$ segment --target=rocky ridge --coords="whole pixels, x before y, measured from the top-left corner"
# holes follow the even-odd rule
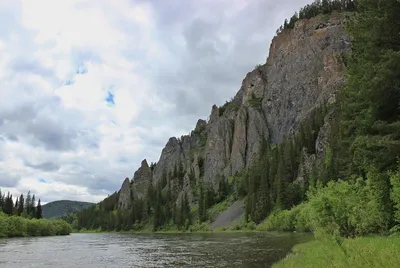
[[[213,106],[209,120],[198,120],[194,130],[190,134],[179,138],[171,137],[166,144],[154,169],[151,170],[146,160],[143,160],[141,166],[135,173],[132,180],[126,179],[122,185],[119,195],[119,207],[128,209],[132,199],[143,196],[149,183],[155,183],[166,177],[169,182],[170,175],[180,167],[183,169],[184,179],[182,191],[188,190],[192,173],[197,181],[201,179],[217,188],[220,179],[234,174],[249,167],[264,141],[274,144],[280,143],[284,137],[294,134],[303,120],[307,118],[314,109],[324,104],[334,102],[337,90],[344,84],[344,65],[341,54],[351,51],[350,41],[344,30],[343,15],[335,13],[328,17],[321,15],[311,19],[297,21],[294,29],[284,31],[276,36],[272,41],[266,63],[247,74],[234,98],[221,107]],[[300,168],[299,174],[308,169],[316,159],[323,159],[330,127],[329,121],[332,115],[328,113],[317,140],[316,155],[305,155],[306,162]]]

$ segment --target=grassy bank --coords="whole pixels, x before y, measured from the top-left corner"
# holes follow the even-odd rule
[[[358,267],[362,268],[375,267],[398,267],[400,260],[400,256],[398,253],[400,250],[400,236],[393,236],[389,237],[363,237],[351,239],[345,239],[338,243],[333,240],[325,239],[317,240],[303,244],[296,245],[291,253],[284,259],[272,266],[275,268],[303,267],[313,268],[314,267],[318,268],[323,267]]]
[[[29,219],[18,216],[8,216],[0,212],[0,238],[15,237],[40,236],[69,235],[73,230],[69,224],[62,220],[35,219]]]

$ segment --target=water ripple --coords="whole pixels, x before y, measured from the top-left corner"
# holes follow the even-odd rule
[[[301,234],[293,235],[247,234],[240,233],[226,234],[183,234],[175,235],[167,234],[163,235],[157,234],[146,235],[118,234],[73,234],[61,237],[31,238],[5,239],[0,240],[0,267],[12,268],[17,267],[29,268],[46,267],[74,268],[78,267],[97,268],[105,267],[109,268],[130,267],[239,267],[243,268],[250,267],[267,267],[284,256],[295,243],[307,241],[312,238]]]

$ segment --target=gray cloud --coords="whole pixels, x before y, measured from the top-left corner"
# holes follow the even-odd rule
[[[11,63],[10,69],[11,68],[14,72],[18,73],[25,72],[40,75],[46,77],[50,77],[54,76],[54,72],[50,69],[46,68],[40,64],[40,62],[34,60],[16,59]]]
[[[0,171],[0,185],[3,187],[15,187],[18,183],[20,179],[20,178],[9,173],[5,171]]]
[[[45,162],[38,164],[33,164],[28,161],[25,160],[24,163],[24,165],[29,167],[43,171],[56,171],[60,169],[60,166],[57,164],[50,162]]]
[[[27,132],[35,137],[34,144],[43,145],[47,150],[64,151],[74,149],[75,145],[74,140],[76,137],[76,133],[67,129],[56,121],[47,118],[43,118],[42,120],[34,122],[29,122],[26,128]]]
[[[70,122],[66,122],[64,116],[69,114],[74,115],[74,112],[69,112],[65,114],[60,106],[58,98],[45,98],[39,99],[35,102],[27,102],[21,105],[13,107],[9,109],[4,109],[0,110],[0,117],[2,120],[0,126],[0,133],[10,140],[19,141],[21,138],[35,146],[41,146],[48,150],[59,151],[64,151],[73,150],[78,146],[76,139],[80,136],[85,137],[85,133],[78,130],[77,126]],[[89,148],[97,148],[96,139],[92,138],[89,143]],[[53,111],[59,112],[52,115]],[[69,118],[72,121],[74,117]],[[74,118],[79,119],[79,117]]]

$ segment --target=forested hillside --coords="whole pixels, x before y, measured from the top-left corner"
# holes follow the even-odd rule
[[[46,218],[60,218],[69,214],[83,210],[89,207],[94,205],[94,203],[66,200],[60,200],[56,201],[50,202],[42,206],[43,213],[43,217]]]
[[[121,189],[95,206],[67,217],[77,229],[121,230],[142,229],[150,226],[154,230],[177,228],[183,230],[207,229],[210,221],[237,199],[244,200],[245,205],[243,221],[234,228],[258,228],[262,230],[303,230],[320,231],[345,236],[389,232],[400,220],[400,172],[397,161],[400,154],[400,15],[400,2],[396,0],[322,0],[306,6],[283,24],[272,42],[266,64],[259,66],[245,77],[241,88],[234,98],[221,107],[214,106],[208,122],[200,120],[190,135],[169,140],[161,155],[159,162],[148,165],[145,160],[132,179],[126,178]]]

